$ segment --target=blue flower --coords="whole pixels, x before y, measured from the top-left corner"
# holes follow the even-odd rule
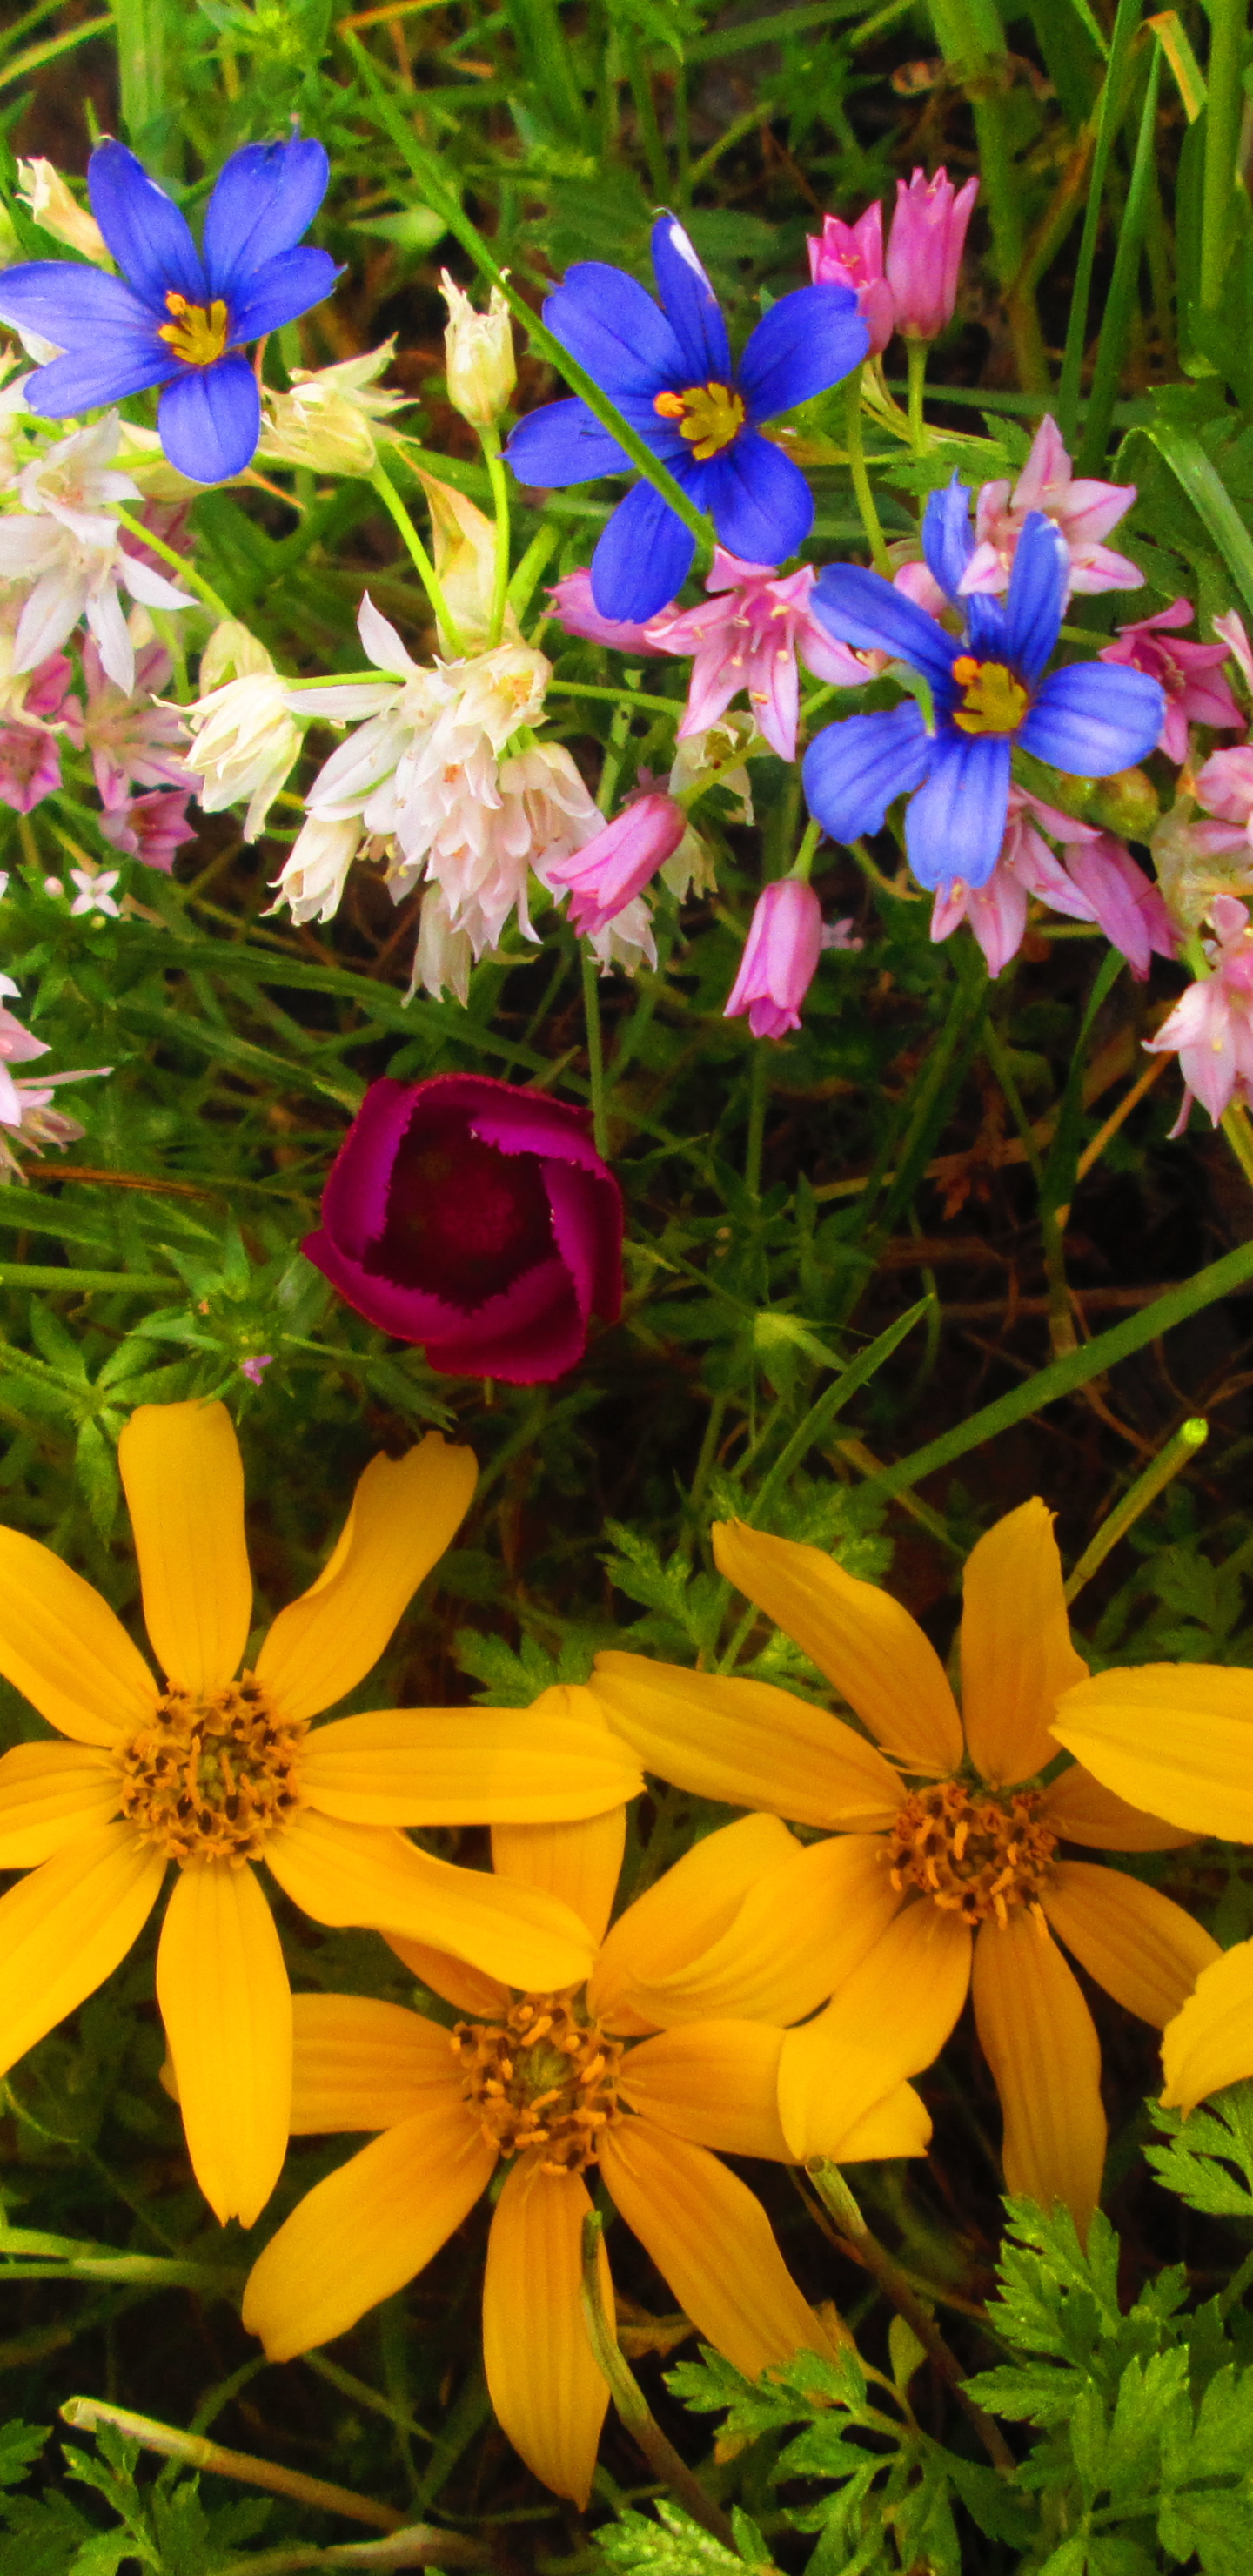
[[[216,181],[205,215],[203,253],[198,253],[183,215],[125,145],[106,140],[91,155],[87,179],[92,209],[121,276],[69,261],[28,263],[0,271],[0,320],[41,335],[65,352],[25,379],[30,409],[60,419],[161,385],[158,430],[170,463],[192,480],[212,484],[241,473],[254,455],[261,426],[256,379],[241,346],[292,320],[327,295],[337,271],[327,252],[296,245],[321,204],[329,176],[327,157],[319,142],[297,139],[287,144],[251,144],[233,154]]]
[[[781,297],[754,328],[736,369],[715,292],[684,228],[668,213],[653,226],[652,257],[662,308],[629,273],[597,261],[576,264],[543,307],[545,322],[713,522],[722,546],[748,562],[775,566],[794,554],[811,530],[814,505],[805,477],[780,448],[759,436],[757,426],[839,382],[866,354],[870,339],[851,290],[835,285],[811,286]],[[639,623],[675,597],[691,567],[695,538],[650,484],[638,483],[617,507],[602,534],[592,562],[592,598],[603,617]],[[561,486],[631,470],[631,460],[580,399],[549,404],[520,423],[504,451],[520,481],[537,486]]]
[[[1055,523],[1039,512],[1028,516],[1017,545],[1006,600],[958,592],[973,547],[967,490],[954,479],[945,491],[931,494],[923,522],[923,553],[936,582],[967,619],[960,641],[880,575],[852,566],[827,566],[814,585],[810,607],[835,638],[862,649],[879,649],[919,671],[932,692],[933,730],[912,698],[887,712],[858,715],[827,727],[811,744],[802,767],[810,813],[835,839],[846,842],[881,828],[890,803],[907,793],[906,844],[912,873],[928,888],[983,885],[991,875],[1003,840],[1014,745],[1067,773],[1099,778],[1135,764],[1153,749],[1164,718],[1165,700],[1157,681],[1127,667],[1082,661],[1041,676],[1057,642],[1068,587],[1069,553]]]

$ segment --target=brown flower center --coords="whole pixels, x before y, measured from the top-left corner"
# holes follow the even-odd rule
[[[1038,1893],[1050,1878],[1057,1836],[1039,1817],[1043,1794],[1029,1789],[998,1795],[985,1789],[976,1794],[952,1779],[911,1794],[897,1816],[887,1844],[893,1886],[901,1892],[915,1886],[943,1909],[957,1912],[971,1926],[993,1918],[1003,1929],[1013,1911],[1029,1906],[1039,1914]]]
[[[135,1732],[121,1748],[121,1811],[141,1835],[181,1864],[193,1859],[225,1859],[236,1865],[259,1858],[265,1838],[303,1803],[298,1786],[299,1754],[308,1725],[279,1719],[253,1676],[249,1672],[206,1700],[172,1686],[160,1698],[151,1721]]]
[[[561,1997],[532,1994],[512,2006],[502,2024],[461,2022],[450,2039],[462,2071],[464,2095],[489,2142],[506,2155],[541,2149],[543,2169],[555,2173],[580,2173],[596,2160],[602,2132],[621,2118],[616,2082],[623,2049]]]

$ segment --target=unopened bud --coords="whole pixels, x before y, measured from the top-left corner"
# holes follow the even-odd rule
[[[259,454],[264,458],[320,472],[369,477],[377,461],[378,439],[376,424],[409,399],[403,393],[374,389],[374,380],[392,361],[394,338],[373,351],[316,371],[293,369],[290,391],[267,390]],[[395,432],[382,432],[383,437],[395,441]]]
[[[19,197],[29,208],[31,215],[44,231],[95,264],[111,269],[113,262],[95,218],[73,196],[64,178],[46,158],[18,161]]]
[[[509,404],[517,381],[509,310],[499,287],[492,287],[487,313],[478,313],[455,281],[444,270],[440,283],[450,311],[445,336],[447,384],[450,402],[465,420],[480,428],[492,425]]]

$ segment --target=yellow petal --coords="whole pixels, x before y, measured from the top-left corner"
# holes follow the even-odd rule
[[[246,2285],[242,2312],[245,2328],[261,2337],[270,2360],[286,2360],[343,2334],[372,2306],[400,2289],[422,2269],[465,2218],[489,2180],[497,2158],[452,2088],[426,2109],[372,2141],[303,2198],[259,2258]]]
[[[48,1549],[16,1531],[0,1527],[0,1672],[62,1734],[84,1744],[106,1747],[151,1719],[157,1692],[152,1675],[111,1608],[92,1587]]]
[[[128,1824],[116,1823],[99,1828],[64,1847],[0,1898],[0,2070],[1,2074],[101,1984],[130,1949],[157,1899],[165,1869],[164,1858],[139,1840]]]
[[[621,2074],[621,2093],[634,2108],[679,2137],[723,2153],[790,2160],[790,2153],[780,2125],[777,2104],[778,2063],[783,2033],[758,2022],[727,2019],[702,2022],[651,2037],[626,2053]]]
[[[586,1931],[570,1908],[545,1893],[434,1859],[391,1829],[352,1824],[306,1810],[266,1841],[265,1859],[287,1895],[315,1920],[333,1926],[364,1925],[404,1935],[466,1959],[505,1982],[537,1991],[557,1990],[585,1979],[593,1950]]]
[[[1012,1784],[1041,1770],[1055,1757],[1056,1745],[1049,1728],[1058,1694],[1087,1678],[1087,1666],[1072,1646],[1052,1514],[1038,1497],[999,1520],[975,1546],[965,1566],[960,1647],[964,1724],[971,1757],[984,1779],[996,1785]]]
[[[623,1804],[579,1822],[530,1825],[500,1824],[492,1828],[493,1863],[498,1874],[542,1889],[568,1904],[585,1924],[594,1942],[603,1940],[616,1894],[625,1845],[627,1808]]]
[[[795,1854],[796,1844],[783,1823],[771,1816],[752,1815],[701,1839],[622,1915],[607,1936],[589,1986],[589,2008],[603,2020],[634,1987],[666,1984],[724,1936],[753,1884]]]
[[[881,1836],[848,1836],[793,1848],[783,1861],[747,1889],[728,1928],[709,1947],[678,1962],[668,1976],[649,1979],[630,1975],[628,1917],[624,1917],[619,1992],[645,2020],[663,2027],[711,2017],[762,2020],[781,2025],[801,2019],[829,1997],[865,1958],[899,1909],[902,1900],[891,1885]]]
[[[478,1471],[472,1453],[431,1434],[397,1462],[377,1455],[359,1479],[348,1519],[329,1561],[314,1585],[276,1617],[258,1656],[256,1672],[290,1718],[315,1716],[356,1687],[380,1657],[412,1595],[449,1544],[469,1505]]]
[[[1191,1833],[1131,1806],[1097,1781],[1082,1763],[1075,1763],[1050,1784],[1044,1793],[1041,1816],[1063,1839],[1104,1850],[1137,1851],[1179,1848],[1195,1838]]]
[[[509,1990],[502,1982],[467,1963],[429,1945],[387,1931],[382,1936],[420,1984],[454,2005],[459,2012],[498,2020],[509,2005]]]
[[[934,2060],[962,2010],[969,1981],[971,1935],[959,1917],[924,1900],[900,1909],[861,1962],[841,1984],[826,2011],[800,2030],[787,2032],[781,2054],[779,2103],[782,2126],[795,2156],[834,2152],[831,2124],[849,2125],[911,2075]]]
[[[301,1994],[293,1998],[292,2134],[385,2129],[422,2113],[434,2097],[461,2090],[449,2032],[414,2012],[381,1999],[333,1993]]]
[[[699,1795],[823,1827],[868,1830],[890,1824],[903,1801],[899,1779],[877,1751],[840,1720],[769,1684],[701,1673],[614,1651],[597,1655],[591,1686],[611,1722],[649,1770]]]
[[[1203,1972],[1194,1993],[1165,2031],[1162,2054],[1166,2080],[1163,2103],[1190,2113],[1204,2097],[1253,2074],[1253,1941],[1236,1944]]]
[[[292,2097],[292,2002],[279,1936],[254,1868],[210,1861],[188,1863],[176,1878],[161,1934],[156,1981],[192,2166],[204,2196],[222,2224],[232,2217],[251,2227],[271,2195],[286,2153]]]
[[[1082,2236],[1099,2199],[1107,2134],[1100,2092],[1100,2057],[1096,2031],[1077,1982],[1051,1937],[1042,1935],[1033,1916],[1019,1912],[1005,1928],[984,1924],[976,1940],[972,1986],[977,2030],[999,2092],[1004,2118],[1003,2164],[1007,2191],[1035,2198],[1047,2211],[1058,2201],[1070,2209]]]
[[[851,2163],[926,2154],[932,2135],[932,2119],[921,2098],[910,2085],[902,2085],[853,2124],[833,2151],[840,2162]]]
[[[719,1570],[800,1646],[887,1751],[907,1768],[948,1773],[962,1760],[962,1725],[938,1655],[909,1613],[882,1588],[850,1576],[823,1551],[730,1522],[713,1526],[713,1550]]]
[[[644,1785],[638,1766],[607,1726],[590,1692],[563,1689],[546,1692],[531,1710],[422,1709],[381,1711],[349,1716],[319,1728],[308,1740],[301,1762],[301,1787],[323,1813],[365,1823],[426,1825],[496,1823],[529,1825],[594,1816],[638,1794]]]
[[[118,1457],[139,1560],[145,1621],[156,1661],[170,1682],[198,1694],[213,1693],[234,1677],[242,1659],[252,1615],[252,1583],[245,1541],[242,1461],[230,1416],[222,1403],[188,1402],[139,1406],[120,1435]]]
[[[16,1745],[0,1758],[0,1868],[26,1868],[39,1864],[76,1837],[106,1824],[117,1812],[120,1788],[119,1768],[100,1751],[70,1743],[35,1742]]]
[[[587,2504],[609,2391],[593,2355],[580,2307],[581,2227],[593,2204],[578,2175],[547,2173],[530,2157],[516,2161],[508,2175],[491,2223],[483,2291],[483,2341],[486,2378],[495,2413],[508,2439],[537,2477],[581,2508]],[[613,2316],[613,2290],[602,2242],[600,2253],[601,2290],[607,2314]]]
[[[1156,1890],[1122,1873],[1083,1862],[1058,1863],[1051,1884],[1041,1891],[1041,1904],[1051,1926],[1088,1972],[1126,2009],[1161,2029],[1181,2010],[1202,1971],[1223,1955],[1218,1944],[1189,1913]]]
[[[1100,1781],[1130,1803],[1191,1832],[1213,1834],[1225,1840],[1253,1841],[1253,1673],[1240,1669],[1184,1663],[1110,1670],[1066,1693],[1059,1704],[1052,1732]]]
[[[789,2274],[765,2214],[753,2193],[709,2152],[636,2115],[605,2134],[600,2155],[605,2182],[622,2217],[640,2239],[682,2309],[702,2335],[749,2379],[800,2350],[823,2352],[827,2345],[822,2327]]]

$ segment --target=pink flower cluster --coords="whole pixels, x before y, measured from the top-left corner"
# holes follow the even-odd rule
[[[0,999],[0,1173],[21,1181],[25,1176],[13,1147],[19,1140],[37,1155],[41,1146],[50,1144],[60,1147],[82,1136],[83,1128],[77,1121],[53,1108],[56,1086],[101,1074],[110,1068],[53,1073],[34,1080],[12,1074],[12,1065],[31,1062],[49,1051],[47,1044],[31,1034]],[[8,977],[0,974],[0,996],[15,997],[19,987]]]
[[[1218,895],[1210,905],[1210,920],[1218,938],[1204,945],[1211,972],[1193,984],[1171,1012],[1145,1051],[1178,1054],[1185,1085],[1184,1102],[1171,1134],[1178,1136],[1186,1127],[1194,1099],[1199,1099],[1216,1126],[1233,1100],[1253,1106],[1253,935],[1247,906],[1232,896]]]
[[[1015,785],[1010,787],[1008,828],[993,873],[984,886],[974,891],[958,879],[935,896],[930,934],[935,942],[946,939],[966,919],[984,952],[990,975],[997,976],[1021,946],[1031,895],[1064,916],[1097,925],[1124,956],[1138,981],[1147,978],[1152,953],[1173,958],[1177,945],[1167,908],[1159,892],[1122,843],[1108,833],[1067,816]],[[1042,836],[1046,830],[1063,848],[1060,858]]]
[[[881,354],[895,331],[914,340],[933,341],[952,319],[967,228],[978,190],[977,177],[956,192],[943,167],[929,180],[916,168],[908,184],[897,182],[897,202],[885,255],[882,206],[876,199],[851,226],[827,214],[821,235],[807,240],[812,283],[841,283],[856,292],[859,313],[870,334],[870,355]]]

